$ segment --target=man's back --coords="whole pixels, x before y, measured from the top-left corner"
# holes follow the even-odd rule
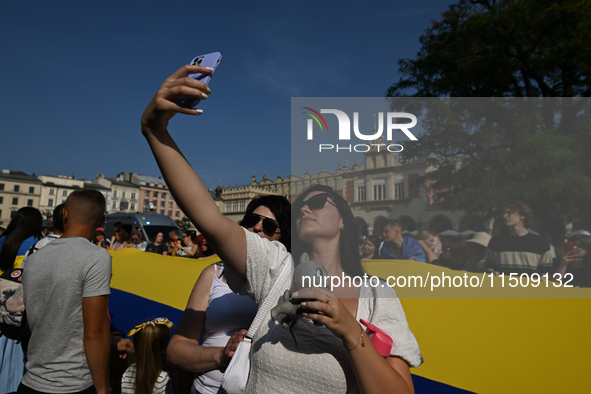
[[[82,309],[82,298],[106,295],[110,293],[111,258],[107,251],[92,244],[87,239],[79,237],[57,239],[29,257],[23,273],[24,295],[28,321],[32,332],[28,353],[27,373],[23,379],[23,384],[35,390],[46,392],[72,392],[84,390],[94,384],[88,368],[83,341],[84,328]]]

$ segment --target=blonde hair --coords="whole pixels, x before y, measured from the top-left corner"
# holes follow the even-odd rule
[[[141,394],[152,393],[158,378],[164,366],[163,355],[170,338],[170,329],[164,325],[155,325],[147,324],[146,327],[136,332],[133,338],[135,353],[134,357],[136,365],[135,394]]]

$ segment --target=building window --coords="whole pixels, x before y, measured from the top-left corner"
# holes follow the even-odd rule
[[[179,211],[175,211],[175,217],[178,217],[176,218],[180,217],[180,212]]]
[[[157,197],[156,198],[158,197],[158,192],[156,191],[153,192],[153,197]]]
[[[51,188],[49,189],[49,193],[47,194],[51,195],[55,195],[55,189]]]
[[[161,209],[163,210],[160,210],[160,214],[164,215],[165,211],[166,210]]]
[[[4,183],[0,183],[0,191],[3,191],[5,186],[5,184]]]
[[[165,201],[161,201],[160,204],[161,207],[165,207]]]
[[[67,190],[63,190],[62,195],[63,197],[67,197],[68,195],[68,194]]]
[[[133,192],[131,194],[131,199],[134,200],[136,199],[136,194],[137,193]]]
[[[2,217],[2,210],[0,210],[0,217]]]
[[[65,204],[66,202],[66,201],[64,198],[62,201],[62,204]]]
[[[149,203],[148,199],[144,199],[144,203],[143,203],[145,207],[146,205],[146,208],[149,204]]]
[[[121,201],[120,204],[120,210],[127,210],[129,207],[129,203],[126,201]]]
[[[150,192],[147,190],[144,191],[144,196],[148,196],[149,198]]]
[[[27,206],[29,207],[33,207],[33,199],[28,199],[27,202]]]
[[[114,190],[113,193],[113,197],[116,198],[117,196],[117,190]]]
[[[362,201],[366,201],[366,187],[364,186],[358,186],[357,191],[357,201],[364,202]]]
[[[386,198],[386,187],[385,183],[377,183],[379,184],[374,183],[373,188],[374,196],[374,200],[385,200]]]
[[[53,207],[54,203],[54,200],[53,199],[49,199],[48,202],[48,207]]]
[[[115,201],[113,201],[112,208],[116,209],[117,207],[117,202]]]
[[[130,203],[130,209],[131,211],[135,211],[135,203]]]
[[[18,205],[18,197],[14,197],[13,199],[12,197],[12,205]]]
[[[123,191],[122,194],[122,198],[126,198],[126,191]]]
[[[14,185],[14,192],[19,192],[20,190],[20,185]]]
[[[166,198],[167,194],[168,193],[162,192],[161,195],[162,198]]]
[[[149,211],[148,207],[144,207],[143,210],[144,213],[148,213]]]
[[[402,183],[395,183],[395,199],[403,199],[405,198],[404,189],[404,182],[400,182]]]
[[[173,198],[172,194],[170,194],[168,195],[169,199],[173,199]]]
[[[239,200],[237,201],[232,201],[225,204],[225,212],[231,213],[232,212],[242,212],[246,210],[246,200]]]
[[[168,202],[168,208],[173,208],[173,203],[172,202]]]
[[[30,194],[34,194],[34,192],[35,188],[33,187],[29,187],[29,192]]]
[[[10,217],[11,219],[16,215],[17,211],[16,210],[12,210],[14,211],[11,211]]]
[[[0,204],[3,204],[3,198],[4,197],[0,196]]]
[[[168,216],[171,216],[172,218],[172,210],[168,210]]]

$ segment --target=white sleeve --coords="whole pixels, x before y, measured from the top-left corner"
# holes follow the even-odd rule
[[[418,343],[410,329],[402,306],[394,290],[383,281],[384,287],[371,288],[372,296],[360,300],[360,304],[362,308],[359,312],[359,317],[365,319],[370,323],[381,329],[393,339],[393,345],[389,356],[397,356],[402,358],[412,366],[417,367],[423,363],[423,360]]]
[[[249,295],[258,305],[262,303],[276,281],[284,265],[290,263],[290,255],[287,251],[284,245],[277,241],[272,242],[260,236],[245,229],[247,245],[246,280],[242,280],[229,269],[225,271],[227,282],[232,290],[240,294]]]

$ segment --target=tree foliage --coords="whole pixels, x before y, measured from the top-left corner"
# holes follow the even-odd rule
[[[420,38],[422,46],[415,59],[399,59],[399,73],[404,77],[388,89],[387,96],[407,96],[410,90],[412,96],[429,97],[449,96],[456,97],[567,97],[591,95],[591,64],[591,2],[587,0],[460,0],[458,4],[450,6],[449,10],[443,13],[441,21],[434,21]]]
[[[429,27],[421,38],[422,47],[415,58],[399,60],[401,79],[387,90],[387,96],[393,97],[392,108],[404,108],[416,114],[422,113],[425,132],[416,143],[406,143],[400,158],[406,161],[427,160],[436,169],[423,179],[432,189],[438,202],[448,209],[463,210],[485,217],[496,216],[504,200],[517,199],[527,202],[543,224],[555,226],[563,221],[588,222],[591,215],[591,163],[588,158],[591,147],[591,135],[589,123],[589,98],[591,91],[591,1],[503,0],[472,1],[460,0]],[[540,97],[535,99],[448,101],[431,99],[404,99],[400,97],[446,97]],[[549,99],[549,97],[574,97],[579,99]]]
[[[175,220],[175,222],[179,228],[182,232],[185,232],[194,228],[192,223],[191,222],[187,217],[183,217],[183,218],[179,220]]]

